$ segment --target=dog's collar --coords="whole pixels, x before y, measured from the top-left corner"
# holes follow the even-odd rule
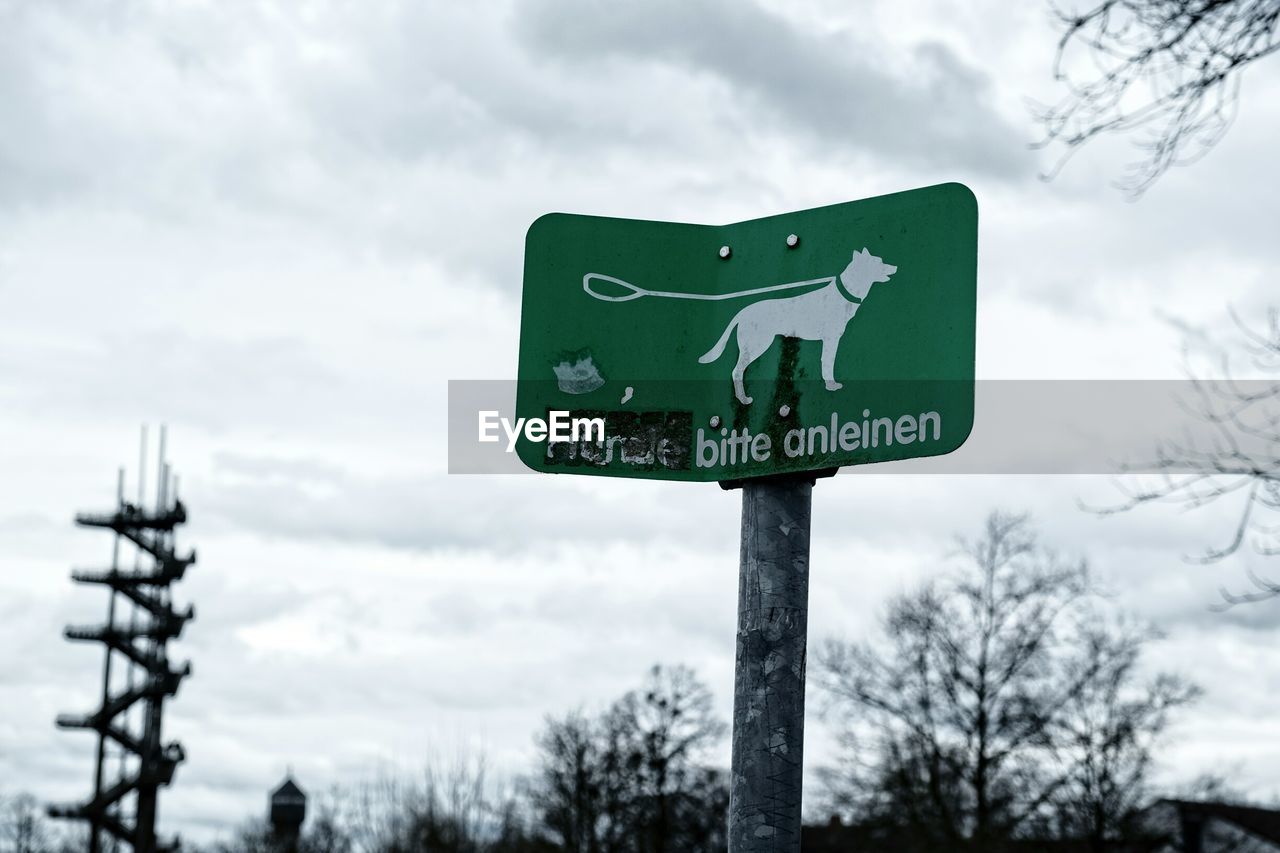
[[[864,299],[854,295],[848,290],[845,287],[839,276],[835,277],[835,283],[838,290],[844,298],[855,304],[861,304]]]

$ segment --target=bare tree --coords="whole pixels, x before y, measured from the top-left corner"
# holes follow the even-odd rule
[[[344,821],[342,808],[349,803],[349,795],[339,787],[333,787],[323,796],[315,798],[305,825],[298,837],[280,837],[267,819],[259,818],[249,820],[240,826],[231,840],[218,842],[206,847],[193,847],[197,851],[203,850],[209,853],[356,853],[355,842]],[[181,849],[188,850],[188,844]]]
[[[1197,698],[1200,691],[1177,676],[1160,673],[1147,683],[1138,679],[1137,670],[1143,644],[1155,635],[1130,625],[1091,623],[1082,627],[1076,639],[1080,652],[1068,669],[1068,678],[1081,685],[1070,693],[1055,717],[1052,734],[1061,774],[1041,833],[1049,837],[1085,841],[1095,853],[1111,850],[1117,841],[1139,839],[1149,832],[1141,817],[1153,794],[1149,781],[1155,745],[1167,727],[1171,713]]]
[[[47,819],[37,798],[28,793],[20,792],[7,797],[0,793],[0,853],[70,853],[83,849],[86,842],[83,828],[78,827],[74,830],[57,827]]]
[[[429,763],[418,780],[407,780],[389,772],[361,785],[345,798],[347,808],[335,807],[330,818],[343,837],[350,838],[353,849],[366,853],[404,853],[425,850],[435,853],[494,853],[515,849],[533,849],[532,845],[519,846],[527,840],[521,823],[522,811],[511,792],[491,783],[484,758],[459,756],[451,764]]]
[[[254,820],[242,826],[233,839],[207,848],[213,853],[417,853],[550,853],[550,847],[536,839],[528,825],[526,810],[510,788],[490,782],[483,758],[459,757],[449,764],[429,763],[419,778],[413,780],[388,771],[350,787],[336,787],[317,803],[316,813],[309,817],[296,846],[277,837],[266,820]]]
[[[1148,765],[1150,740],[1162,730],[1169,711],[1193,699],[1196,691],[1169,675],[1146,685],[1137,683],[1134,668],[1145,634],[1105,627],[1091,598],[1087,566],[1064,560],[1039,545],[1025,517],[992,514],[980,539],[965,544],[966,569],[891,603],[882,643],[827,642],[818,658],[818,682],[861,739],[857,756],[839,772],[825,775],[832,798],[864,825],[879,826],[900,850],[998,850],[1011,839],[1067,830],[1078,836],[1081,820],[1067,821],[1064,808],[1087,805],[1104,833],[1112,832],[1123,804],[1115,799],[1117,784],[1132,791]]]
[[[5,842],[5,850],[15,853],[46,853],[53,848],[53,842],[35,798],[28,794],[20,793],[3,802],[3,813],[0,817],[0,836]]]
[[[1064,30],[1057,47],[1053,73],[1068,91],[1062,99],[1037,111],[1046,135],[1039,145],[1060,144],[1064,149],[1054,173],[1082,146],[1100,134],[1139,132],[1144,158],[1130,165],[1119,185],[1133,196],[1139,195],[1170,167],[1197,160],[1223,137],[1236,111],[1243,71],[1254,62],[1276,51],[1280,1],[1270,0],[1085,0],[1089,5],[1053,9]]]
[[[353,841],[342,821],[341,808],[344,798],[340,788],[331,788],[325,797],[317,798],[314,817],[309,817],[298,846],[300,853],[354,853]]]
[[[576,853],[689,853],[723,849],[728,787],[722,773],[709,764],[710,750],[725,736],[726,725],[715,716],[711,694],[688,667],[653,667],[642,689],[628,692],[595,720],[578,712],[549,722],[539,740],[541,766],[532,786],[532,797],[547,830],[559,848]]]
[[[205,849],[212,853],[284,853],[282,845],[278,844],[272,836],[271,827],[264,819],[253,819],[240,826],[232,840],[216,843]]]
[[[621,734],[633,786],[633,810],[640,849],[646,853],[701,849],[715,835],[709,823],[718,829],[725,816],[705,799],[716,796],[723,783],[719,773],[707,765],[708,751],[726,735],[726,725],[715,716],[712,695],[688,667],[666,668],[654,665],[643,688],[626,694],[611,710],[609,728]]]
[[[532,799],[546,830],[559,848],[569,853],[614,853],[622,850],[626,835],[626,824],[623,769],[619,750],[612,745],[610,733],[600,731],[596,723],[580,712],[573,712],[561,718],[549,719],[537,742],[540,753],[540,767],[531,787]]]
[[[1166,502],[1188,511],[1218,504],[1233,504],[1234,524],[1219,543],[1187,558],[1197,563],[1217,563],[1247,547],[1264,556],[1280,556],[1280,526],[1275,514],[1280,513],[1280,381],[1263,379],[1235,380],[1229,350],[1212,346],[1216,378],[1202,378],[1190,366],[1192,395],[1183,404],[1207,434],[1187,430],[1183,437],[1158,443],[1152,459],[1126,465],[1117,484],[1124,498],[1114,506],[1093,509],[1103,514],[1123,512],[1147,503]],[[1273,308],[1262,331],[1249,327],[1233,313],[1242,348],[1254,371],[1280,377],[1280,312]],[[1222,587],[1223,606],[1260,601],[1280,596],[1280,583],[1249,571],[1253,591],[1239,594]]]

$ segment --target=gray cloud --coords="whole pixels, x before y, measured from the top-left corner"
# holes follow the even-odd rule
[[[296,423],[306,419],[309,413],[299,410],[300,399],[309,398],[317,410],[341,396],[342,382],[305,343],[289,339],[219,340],[177,329],[148,334],[124,335],[108,332],[96,340],[83,341],[77,348],[27,346],[22,350],[0,348],[0,370],[14,371],[21,362],[29,381],[9,394],[0,394],[25,410],[60,416],[87,406],[105,420],[130,423],[139,412],[165,411],[169,418],[218,431],[229,426],[238,411],[270,405],[269,417]],[[148,365],[150,382],[123,381],[122,370],[131,365]]]
[[[568,477],[555,484],[540,483],[536,477],[369,477],[331,463],[223,454],[216,457],[211,481],[191,486],[206,495],[206,510],[227,526],[273,536],[305,540],[324,539],[413,551],[479,549],[508,556],[533,548],[544,549],[568,542],[583,543],[678,541],[687,547],[708,541],[707,529],[646,484],[633,484],[611,493],[598,491]],[[732,501],[721,501],[717,514],[732,518]],[[713,485],[702,489],[703,496],[719,494]],[[545,499],[548,487],[555,499]]]
[[[789,19],[750,2],[666,0],[655,4],[608,3],[596,0],[567,4],[546,0],[518,5],[515,26],[524,43],[532,50],[588,71],[613,58],[641,65],[670,64],[689,72],[689,86],[701,75],[709,75],[723,82],[724,111],[736,111],[738,129],[748,133],[765,128],[784,135],[804,130],[816,136],[827,150],[864,152],[924,166],[965,169],[1006,178],[1028,177],[1031,168],[1016,130],[990,105],[990,80],[941,43],[931,42],[904,49],[901,44],[877,45],[875,34],[804,32]]]

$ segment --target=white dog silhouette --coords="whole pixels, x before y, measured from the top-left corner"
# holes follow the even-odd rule
[[[735,329],[739,353],[732,375],[736,397],[744,405],[753,402],[744,389],[744,374],[747,367],[768,350],[777,336],[822,341],[821,371],[827,390],[837,390],[843,386],[834,379],[834,367],[838,346],[847,326],[874,283],[887,282],[898,267],[887,264],[864,248],[853,253],[851,261],[839,277],[833,277],[827,286],[796,296],[763,300],[749,305],[738,312],[712,349],[698,359],[701,364],[713,363],[723,354],[731,334]]]

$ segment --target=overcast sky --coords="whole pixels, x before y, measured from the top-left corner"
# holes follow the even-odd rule
[[[1280,131],[1280,61],[1246,76],[1242,113],[1226,140],[1198,165],[1170,173],[1136,204],[1110,186],[1133,151],[1104,139],[1047,184],[1026,102],[1052,97],[1050,20],[1043,4],[961,0],[855,3],[838,0],[664,0],[647,3],[52,3],[0,2],[0,788],[68,801],[89,792],[92,738],[54,730],[54,715],[95,705],[101,653],[60,639],[63,624],[101,619],[104,591],[73,587],[67,572],[109,561],[110,537],[72,527],[72,512],[111,505],[117,466],[135,464],[138,424],[166,422],[200,560],[177,591],[198,613],[176,651],[195,663],[166,720],[190,757],[161,803],[165,829],[203,838],[264,809],[266,792],[289,768],[314,791],[391,766],[410,771],[432,756],[483,751],[506,774],[524,770],[543,715],[599,706],[636,684],[651,662],[689,663],[710,683],[727,718],[731,701],[739,496],[710,486],[544,477],[446,477],[446,380],[514,376],[524,231],[547,210],[712,223],[729,222],[957,179],[972,187],[980,203],[978,375],[990,379],[1177,377],[1179,337],[1169,317],[1217,328],[1231,304],[1253,317],[1275,292],[1269,273],[1280,263],[1274,141]],[[1150,663],[1177,668],[1209,691],[1177,728],[1160,770],[1172,782],[1214,770],[1260,798],[1280,792],[1280,665],[1273,654],[1280,603],[1217,615],[1206,610],[1221,583],[1240,584],[1253,557],[1202,568],[1180,557],[1226,535],[1227,510],[1182,516],[1158,509],[1102,520],[1077,510],[1077,500],[1113,494],[1105,477],[877,477],[868,472],[821,482],[815,493],[811,636],[868,637],[887,598],[944,566],[954,533],[974,532],[990,507],[1031,510],[1055,547],[1089,557],[1119,602],[1167,632]],[[807,765],[830,759],[831,737],[812,694]]]

